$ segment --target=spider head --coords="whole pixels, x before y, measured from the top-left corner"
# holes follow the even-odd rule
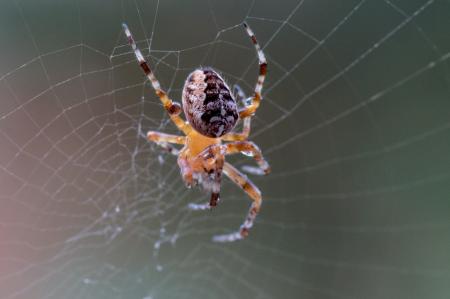
[[[188,121],[196,131],[205,136],[212,138],[218,138],[230,132],[237,123],[239,116],[236,102],[229,88],[225,82],[216,71],[210,68],[200,68],[191,73],[186,80],[183,90],[182,100],[184,112]]]

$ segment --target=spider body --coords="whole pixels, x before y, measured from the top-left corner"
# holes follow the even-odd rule
[[[267,63],[264,55],[251,29],[244,22],[244,26],[256,49],[259,61],[259,74],[253,97],[246,99],[241,87],[235,86],[234,94],[220,75],[210,67],[198,68],[188,75],[183,88],[182,95],[183,107],[169,98],[154,75],[137,46],[127,26],[123,23],[123,28],[140,66],[151,83],[173,123],[183,132],[185,136],[180,136],[151,131],[147,133],[148,140],[154,142],[178,157],[177,161],[184,181],[188,187],[199,184],[205,190],[211,193],[210,201],[204,204],[190,204],[189,207],[194,210],[204,210],[216,206],[219,200],[221,178],[223,173],[242,189],[253,201],[245,220],[238,232],[216,236],[212,240],[219,242],[228,242],[238,240],[247,236],[260,209],[262,201],[261,192],[247,177],[225,160],[226,155],[241,153],[254,159],[258,165],[258,168],[247,166],[252,174],[266,174],[270,173],[270,168],[257,145],[247,140],[250,131],[251,119],[259,105],[262,98],[261,93],[267,69]],[[242,132],[232,132],[240,118],[243,122]],[[184,145],[180,151],[169,144],[177,144]],[[182,109],[188,121],[184,121],[180,115]],[[238,109],[238,103],[244,106]]]
[[[182,100],[184,112],[188,121],[196,131],[210,138],[218,138],[230,132],[237,123],[239,116],[236,102],[228,86],[218,73],[211,68],[202,68],[194,71],[188,76],[183,89]]]

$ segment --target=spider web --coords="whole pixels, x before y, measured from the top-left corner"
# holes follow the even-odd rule
[[[450,183],[450,68],[450,1],[438,0],[359,0],[283,1],[108,1],[4,1],[0,5],[1,39],[0,84],[0,298],[448,298],[450,273],[449,205]],[[266,177],[251,177],[263,192],[264,204],[248,240],[229,244],[211,243],[211,236],[237,230],[251,201],[228,180],[222,184],[222,203],[211,212],[191,212],[186,207],[191,202],[203,202],[208,196],[200,191],[186,189],[180,177],[176,159],[144,139],[148,130],[177,133],[141,72],[120,28],[126,21],[164,88],[178,101],[185,76],[199,65],[216,67],[231,85],[238,84],[250,96],[257,76],[257,56],[240,23],[245,20],[251,25],[269,60],[269,73],[263,93],[264,100],[252,123],[251,140],[260,145],[274,172]],[[241,157],[230,157],[230,162],[239,167],[251,162]]]

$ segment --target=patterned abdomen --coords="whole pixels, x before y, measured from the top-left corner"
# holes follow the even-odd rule
[[[194,129],[206,137],[217,138],[226,134],[232,130],[238,119],[238,112],[236,103],[228,87],[222,78],[212,68],[204,68],[196,70],[189,75],[184,86],[182,96],[183,108],[187,119]]]

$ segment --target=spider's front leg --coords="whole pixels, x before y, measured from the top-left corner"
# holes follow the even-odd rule
[[[206,203],[200,204],[191,203],[188,207],[193,210],[206,210],[216,206],[220,198],[220,188],[222,172],[225,161],[224,155],[225,153],[225,147],[221,145],[211,145],[201,152],[191,163],[193,169],[200,179],[204,189],[211,191],[210,201]]]

